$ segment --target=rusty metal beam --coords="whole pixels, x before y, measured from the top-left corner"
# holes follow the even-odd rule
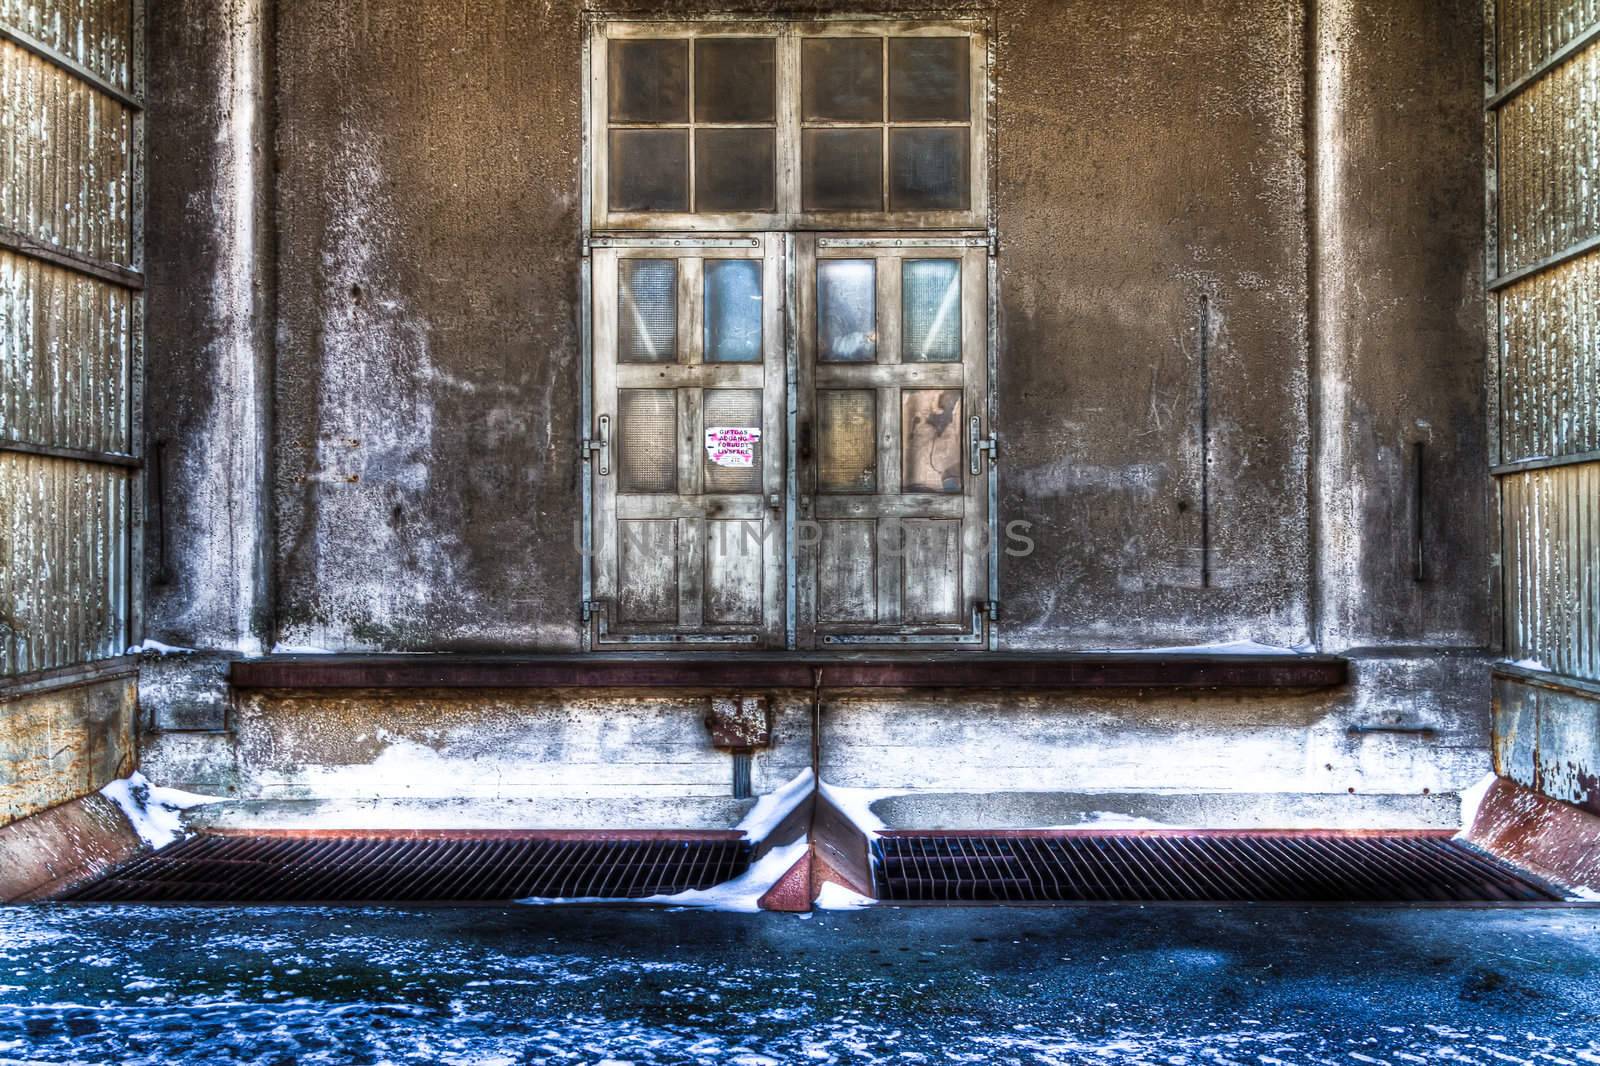
[[[818,682],[827,689],[940,688],[979,689],[1316,689],[1340,686],[1348,681],[1348,660],[1328,655],[1263,656],[1141,653],[1036,656],[922,657],[795,655],[783,656],[551,656],[523,657],[397,656],[279,656],[237,661],[229,666],[229,683],[238,688],[265,689],[634,688],[743,689],[813,688]]]

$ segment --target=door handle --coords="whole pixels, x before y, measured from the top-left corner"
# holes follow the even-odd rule
[[[586,461],[592,455],[599,455],[598,472],[601,476],[609,475],[610,419],[609,415],[599,415],[597,421],[596,439],[586,439],[581,442],[582,455]]]

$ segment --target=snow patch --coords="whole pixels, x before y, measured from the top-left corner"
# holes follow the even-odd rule
[[[1082,829],[1086,828],[1119,830],[1124,829],[1162,829],[1191,828],[1186,826],[1178,826],[1138,816],[1108,811],[1092,811],[1085,813],[1079,821],[1071,824],[1051,827],[1053,829]]]
[[[119,807],[142,840],[154,850],[164,847],[185,834],[181,812],[192,807],[226,801],[222,798],[152,785],[142,773],[136,772],[128,777],[112,782],[101,789],[100,793]]]
[[[1461,828],[1457,835],[1457,839],[1465,838],[1475,823],[1478,811],[1489,789],[1497,779],[1497,775],[1492,771],[1487,773],[1471,786],[1459,791],[1461,806]]]
[[[876,901],[870,898],[829,880],[824,883],[813,903],[817,909],[834,911],[860,909],[872,906]]]
[[[1519,668],[1538,671],[1550,672],[1550,668],[1539,659],[1531,658],[1525,658],[1510,662],[1509,665]]]
[[[813,793],[815,777],[810,768],[805,768],[785,784],[759,798],[758,802],[735,828],[743,833],[748,839],[758,842],[765,839],[797,806]]]
[[[1301,649],[1262,644],[1251,640],[1238,640],[1226,642],[1170,647],[1103,649],[1104,653],[1121,654],[1141,653],[1233,655],[1293,655],[1304,654]]]
[[[130,646],[125,653],[131,655],[150,654],[160,656],[179,654],[193,654],[196,649],[189,647],[169,645],[152,639],[146,639],[141,644]]]
[[[1600,903],[1600,891],[1582,886],[1569,886],[1568,891],[1575,899],[1585,902],[1589,902]]]
[[[832,803],[861,831],[870,839],[876,839],[888,826],[871,811],[871,804],[881,799],[903,794],[900,790],[872,789],[831,785],[819,779],[817,787],[821,795]]]
[[[277,655],[330,655],[335,653],[329,649],[317,646],[301,645],[279,642],[274,644],[270,654]]]

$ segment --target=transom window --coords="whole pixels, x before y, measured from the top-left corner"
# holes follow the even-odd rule
[[[598,21],[591,40],[590,123],[592,165],[591,224],[594,229],[727,229],[976,228],[986,225],[988,205],[986,118],[987,45],[981,22],[670,23]]]

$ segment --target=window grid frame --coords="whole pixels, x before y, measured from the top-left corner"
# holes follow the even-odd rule
[[[597,13],[590,17],[588,96],[585,133],[587,232],[853,231],[992,230],[991,19],[974,16],[916,19],[856,17],[780,20],[764,16],[657,20]],[[774,123],[716,123],[695,121],[695,40],[730,37],[766,37],[776,41],[776,114]],[[681,37],[689,40],[687,120],[673,123],[611,123],[608,98],[609,41]],[[894,37],[965,37],[968,42],[968,120],[892,120],[889,105],[889,42]],[[802,120],[801,51],[805,38],[869,37],[881,41],[881,107],[879,120]],[[687,131],[689,211],[625,212],[609,210],[609,136],[616,129],[682,129]],[[773,129],[775,210],[697,212],[696,137],[699,129]],[[875,129],[879,130],[881,210],[804,210],[801,202],[803,138],[807,129]],[[892,174],[891,139],[893,129],[961,129],[967,132],[968,208],[894,211],[890,201]]]

